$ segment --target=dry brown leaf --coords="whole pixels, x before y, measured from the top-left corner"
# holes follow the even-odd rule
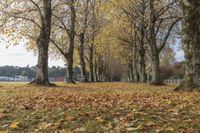
[[[12,124],[11,122],[10,128],[17,129],[15,128],[19,128],[20,122],[13,122]]]
[[[146,121],[145,126],[150,127],[151,126],[155,126],[156,124],[154,122],[150,121],[148,122],[147,123]]]
[[[85,127],[81,127],[74,130],[76,132],[85,132],[87,129]]]
[[[7,117],[9,115],[2,113],[0,113],[0,119],[3,118]]]
[[[128,131],[135,131],[143,129],[143,127],[144,126],[140,125],[135,128],[131,127],[125,129]]]
[[[168,127],[163,130],[169,132],[174,132],[174,128],[172,127]]]
[[[105,121],[102,117],[96,117],[97,122],[102,123]]]

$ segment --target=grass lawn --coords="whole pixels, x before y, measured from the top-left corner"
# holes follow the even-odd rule
[[[117,83],[104,83],[84,84],[82,83],[73,85],[73,84],[58,83],[58,87],[47,88],[43,87],[29,86],[25,84],[5,83],[0,83],[0,131],[11,132],[59,132],[63,133],[70,132],[88,132],[92,133],[99,132],[111,132],[115,133],[120,132],[139,132],[146,132],[150,133],[157,132],[175,132],[200,133],[200,92],[173,92],[174,85],[162,86],[156,87],[145,84]]]

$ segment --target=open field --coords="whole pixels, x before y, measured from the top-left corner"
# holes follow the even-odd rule
[[[89,132],[93,133],[98,132],[175,132],[200,133],[200,92],[173,92],[174,85],[163,86],[155,87],[143,84],[119,83],[105,83],[83,84],[58,84],[58,87],[50,88],[43,87],[27,86],[26,84],[6,83],[0,83],[0,131],[17,132],[52,132],[59,131],[64,133],[69,131],[80,132]]]

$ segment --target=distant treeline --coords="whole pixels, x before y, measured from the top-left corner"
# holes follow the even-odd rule
[[[34,78],[36,73],[36,67],[34,66],[30,67],[30,66],[23,67],[13,66],[0,66],[0,76],[13,77],[14,77],[18,75],[24,76],[28,76],[30,78]],[[49,70],[49,77],[58,77],[65,76],[66,74],[66,68],[58,67],[52,66],[54,67],[50,67]]]

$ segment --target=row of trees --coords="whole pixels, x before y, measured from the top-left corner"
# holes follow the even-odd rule
[[[10,39],[10,44],[15,44],[19,43],[23,39],[28,40],[27,48],[32,50],[36,50],[38,57],[36,76],[34,83],[40,85],[50,85],[48,78],[48,63],[49,51],[54,56],[58,56],[58,52],[67,63],[68,72],[69,76],[67,81],[74,83],[73,78],[73,71],[74,59],[76,59],[77,52],[79,56],[79,60],[82,70],[83,74],[85,78],[84,81],[86,82],[90,81],[87,72],[89,68],[91,82],[99,81],[103,76],[103,72],[105,76],[105,70],[104,63],[101,56],[97,54],[96,39],[101,29],[106,23],[106,17],[102,11],[102,5],[109,1],[87,0],[48,0],[50,1],[42,0],[30,0],[26,1],[22,0],[15,0],[9,1],[5,0],[0,2],[1,8],[1,18],[2,26],[1,26],[4,36]],[[89,65],[86,67],[86,60]]]
[[[1,66],[0,69],[0,76],[13,77],[21,75],[22,76],[28,76],[30,78],[34,78],[36,74],[36,67],[31,67],[27,66],[25,67],[9,66]],[[53,67],[48,68],[49,77],[64,77],[66,74],[66,70],[65,68],[57,67],[53,66]]]
[[[101,81],[107,79],[112,80],[117,77],[128,76],[132,81],[139,82],[146,82],[147,75],[151,75],[152,79],[152,84],[157,85],[162,84],[161,77],[160,65],[164,63],[168,65],[174,62],[174,48],[179,40],[182,39],[182,47],[184,48],[186,61],[186,73],[184,81],[179,88],[190,88],[196,84],[193,79],[194,77],[198,78],[199,70],[199,36],[199,16],[199,2],[195,0],[115,0],[25,0],[3,0],[0,2],[1,12],[2,34],[11,40],[10,42],[14,44],[23,39],[29,40],[28,49],[37,49],[38,59],[36,77],[34,83],[41,85],[50,85],[48,78],[48,58],[49,54],[55,56],[63,58],[67,63],[69,77],[68,81],[74,84],[73,77],[73,65],[77,63],[81,66],[85,82],[92,81],[90,82]],[[86,73],[89,71],[89,75]]]

